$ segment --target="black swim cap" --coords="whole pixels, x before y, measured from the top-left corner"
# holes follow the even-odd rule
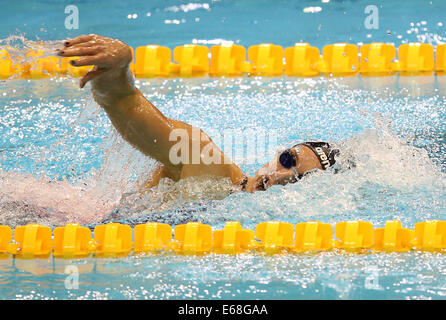
[[[340,153],[339,149],[333,148],[331,147],[329,143],[325,142],[304,142],[306,143],[301,143],[297,145],[304,145],[308,147],[314,152],[318,159],[321,165],[323,170],[325,170],[335,164],[335,156],[339,154]]]

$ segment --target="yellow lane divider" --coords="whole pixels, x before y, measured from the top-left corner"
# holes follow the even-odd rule
[[[396,57],[396,49],[393,45],[389,44],[381,43],[374,43],[361,46],[360,51],[360,60],[359,71],[362,76],[383,76],[390,75],[394,73],[394,68],[392,68],[392,64]]]
[[[293,47],[286,48],[284,52],[285,58],[285,73],[287,76],[310,77],[319,75],[318,65],[321,59],[320,56],[320,52],[318,48],[310,46],[308,43],[300,43],[302,44],[297,44]]]
[[[441,44],[443,45],[438,45],[436,48],[436,66],[435,70],[437,75],[446,75],[446,44]]]
[[[289,223],[274,221],[258,223],[255,231],[243,228],[239,221],[226,222],[224,229],[213,231],[210,225],[194,222],[176,226],[173,231],[170,225],[154,222],[136,225],[133,229],[128,225],[117,223],[111,223],[95,226],[93,236],[90,229],[76,224],[69,224],[53,229],[36,223],[17,227],[13,230],[7,226],[0,226],[0,253],[4,256],[9,254],[21,259],[46,258],[52,254],[57,258],[80,258],[92,255],[99,257],[122,257],[131,254],[168,252],[181,255],[228,254],[238,254],[255,251],[270,254],[301,252],[316,252],[334,250],[341,252],[369,253],[378,252],[405,252],[412,251],[446,252],[446,221],[434,220],[416,223],[414,230],[403,228],[398,220],[387,221],[383,228],[374,229],[370,222],[360,221],[338,222],[335,226],[333,238],[333,228],[330,224],[314,221],[299,223],[294,226]]]
[[[267,43],[250,46],[247,50],[242,46],[230,43],[208,47],[203,45],[191,44],[175,47],[173,51],[169,48],[155,44],[137,47],[134,51],[134,59],[130,66],[137,78],[168,77],[202,77],[208,75],[212,77],[255,76],[279,76],[284,75],[300,77],[327,76],[342,77],[359,75],[366,76],[388,76],[396,73],[403,76],[417,75],[446,74],[446,44],[434,46],[424,43],[415,43],[403,44],[396,48],[393,44],[379,43],[364,44],[358,49],[357,45],[345,43],[337,43],[324,46],[321,54],[319,49],[307,43],[298,43],[293,47],[283,48],[278,45]],[[73,77],[81,77],[92,67],[72,67],[69,61],[76,58],[62,58],[46,55],[42,49],[29,50],[25,52],[17,52],[16,48],[1,47],[0,52],[0,79],[7,79],[16,77],[30,79],[69,75]]]
[[[403,76],[420,75],[431,75],[434,70],[434,50],[432,45],[423,43],[412,43],[408,44],[399,45],[398,54],[399,61],[393,64],[393,69]]]

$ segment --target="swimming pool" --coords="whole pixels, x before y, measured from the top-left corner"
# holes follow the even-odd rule
[[[207,185],[195,189],[167,184],[165,188],[176,191],[183,200],[173,202],[156,195],[150,201],[129,196],[129,201],[122,201],[116,210],[122,194],[133,190],[142,177],[155,165],[126,144],[113,130],[104,113],[94,104],[88,91],[78,89],[76,79],[15,80],[3,82],[0,100],[0,159],[2,186],[0,193],[0,223],[14,226],[35,222],[55,226],[75,221],[92,226],[105,221],[120,221],[131,225],[155,219],[174,225],[195,219],[220,229],[227,220],[241,221],[244,227],[253,229],[258,222],[277,220],[293,223],[316,220],[333,224],[351,219],[371,221],[375,227],[383,226],[386,220],[399,219],[405,227],[412,227],[416,222],[432,219],[445,219],[445,104],[446,82],[443,77],[325,78],[284,78],[243,78],[137,79],[137,87],[166,115],[202,128],[221,146],[220,132],[228,129],[275,134],[270,152],[241,153],[235,160],[249,175],[268,160],[277,147],[297,141],[320,139],[337,142],[360,160],[356,169],[338,174],[317,174],[297,184],[271,188],[254,194],[234,194],[224,199],[212,200],[203,191]],[[113,259],[98,258],[73,260],[47,259],[25,260],[8,258],[0,260],[0,296],[5,299],[56,299],[60,298],[111,299],[208,299],[373,299],[442,298],[445,293],[445,256],[433,253],[343,254],[327,253],[267,256],[259,254],[231,256],[213,254],[200,257],[162,255]],[[221,39],[238,41],[244,46],[270,41],[286,47],[302,40],[319,47],[332,42],[405,41],[441,41],[444,34],[440,13],[444,6],[441,2],[429,4],[394,2],[389,6],[382,2],[380,30],[364,30],[363,2],[310,2],[300,5],[287,2],[235,3],[225,1],[198,4],[153,2],[150,8],[134,3],[121,7],[105,7],[106,13],[97,19],[97,10],[85,3],[79,3],[79,10],[87,15],[77,34],[93,32],[120,38],[134,46],[154,42],[171,47],[189,42],[212,44]],[[55,19],[33,20],[23,27],[3,19],[1,38],[15,33],[11,25],[46,40],[61,39],[73,35],[55,23],[58,13],[63,20],[63,5],[60,12],[37,1],[22,17],[47,12]],[[65,267],[75,265],[79,271],[79,289],[65,289]],[[320,12],[305,14],[302,9],[313,6],[322,7]],[[234,148],[241,151],[246,147],[243,141]],[[45,31],[30,31],[41,26]],[[341,24],[335,19],[343,16]]]

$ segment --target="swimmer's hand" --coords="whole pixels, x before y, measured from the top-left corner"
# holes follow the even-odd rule
[[[128,73],[128,68],[132,58],[131,48],[120,40],[108,38],[93,34],[90,35],[84,35],[71,39],[66,40],[63,44],[64,48],[57,50],[57,55],[65,57],[79,57],[78,59],[69,61],[72,65],[77,67],[91,65],[96,66],[84,76],[80,81],[80,87],[83,88],[88,81],[101,79],[101,82],[106,82],[115,80],[116,78]]]

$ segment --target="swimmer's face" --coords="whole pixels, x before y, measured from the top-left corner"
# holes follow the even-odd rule
[[[269,162],[257,171],[256,175],[248,178],[248,182],[246,186],[246,191],[253,192],[267,189],[273,185],[284,185],[298,181],[297,180],[297,174],[302,175],[306,172],[315,169],[322,169],[321,165],[318,159],[311,149],[305,146],[297,146],[287,150],[289,150],[292,154],[292,155],[295,160],[295,165],[290,168],[288,168],[281,164],[280,157],[280,153]]]

